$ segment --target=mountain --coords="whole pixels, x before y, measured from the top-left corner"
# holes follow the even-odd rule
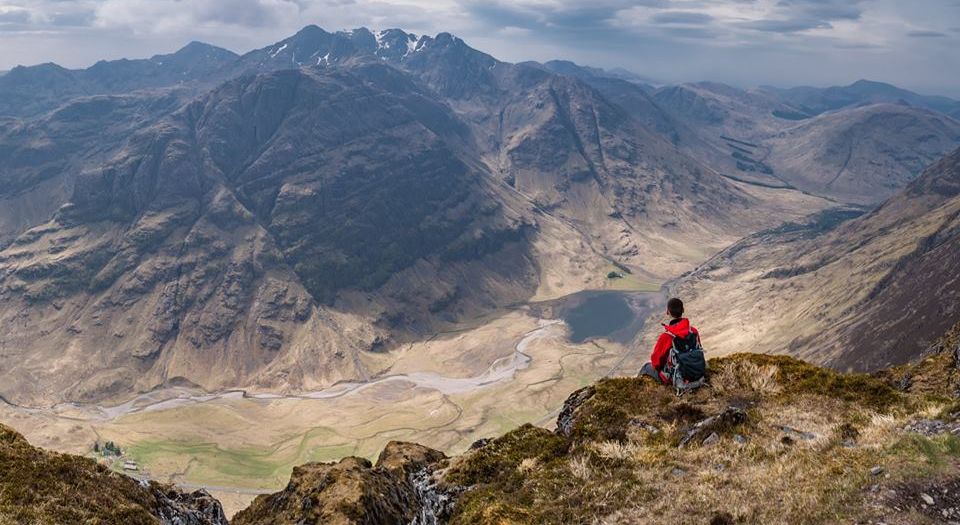
[[[726,250],[674,284],[674,292],[697,307],[691,313],[700,325],[706,347],[718,353],[745,352],[782,352],[842,369],[871,370],[912,360],[960,316],[957,309],[960,286],[957,252],[960,248],[960,149],[928,167],[921,176],[878,208],[858,218],[844,222],[843,214],[822,215],[819,221],[756,234]]]
[[[187,99],[175,92],[168,93],[107,95],[84,98],[38,118],[26,121],[12,118],[0,119],[0,178],[0,247],[5,246],[26,230],[49,220],[56,210],[70,199],[75,179],[86,170],[95,169],[122,150],[136,131],[152,124],[153,120],[181,106]]]
[[[585,80],[596,79],[602,79],[619,80],[629,82],[638,86],[645,91],[652,91],[655,89],[650,80],[642,76],[621,68],[616,68],[609,70],[587,66],[583,66],[567,60],[551,60],[542,64],[544,68],[554,73],[562,75],[578,77]]]
[[[197,42],[192,42],[173,54],[156,55],[148,59],[101,61],[84,70],[70,70],[51,63],[27,67],[18,65],[0,78],[0,116],[34,116],[58,107],[68,100],[81,96],[124,93],[135,90],[189,85],[208,78],[236,59],[236,55],[224,49]]]
[[[451,321],[497,304],[516,302],[534,293],[538,277],[530,242],[539,224],[527,206],[481,173],[475,160],[463,153],[467,133],[447,109],[423,96],[403,75],[388,66],[377,64],[323,75],[307,70],[290,70],[232,81],[136,133],[102,168],[79,174],[70,201],[48,222],[25,232],[0,253],[5,319],[23,318],[22,329],[5,332],[4,397],[34,399],[62,395],[77,399],[97,398],[182,380],[212,389],[253,380],[283,388],[308,388],[317,382],[366,377],[358,352],[371,349],[387,330],[417,330],[439,321],[430,310],[446,306]]]
[[[647,279],[662,279],[689,268],[744,235],[823,208],[825,201],[789,191],[766,191],[731,181],[690,157],[585,82],[532,65],[503,63],[449,34],[417,37],[398,30],[329,33],[310,25],[292,37],[229,61],[229,55],[202,62],[204,46],[185,47],[186,63],[198,64],[196,89],[162,89],[78,98],[38,117],[0,120],[0,149],[9,160],[0,167],[0,198],[15,205],[0,214],[0,321],[13,328],[2,334],[1,396],[21,404],[120,398],[158,387],[184,385],[213,390],[243,386],[290,392],[321,389],[338,381],[365,380],[390,366],[386,351],[504,307],[602,285],[612,262]]]
[[[620,262],[657,276],[671,275],[701,256],[690,253],[689,246],[696,245],[706,253],[728,243],[736,232],[751,231],[766,213],[783,213],[783,196],[774,204],[768,195],[758,195],[730,181],[688,156],[595,88],[580,79],[552,74],[536,63],[506,64],[468,47],[461,39],[441,34],[436,39],[422,41],[417,52],[404,59],[401,66],[425,80],[473,128],[480,154],[493,173],[544,210],[568,221],[586,234],[597,237],[602,251],[615,257]],[[812,199],[801,206],[823,206]],[[672,199],[671,195],[683,195],[684,199]],[[687,243],[676,243],[683,236]]]
[[[903,187],[927,165],[960,145],[960,121],[936,112],[902,103],[865,102],[861,105],[841,108],[812,117],[799,113],[777,95],[766,89],[744,90],[715,83],[697,83],[663,87],[653,93],[653,101],[672,117],[675,123],[665,129],[684,152],[735,179],[767,186],[789,187],[847,204],[876,205]]]
[[[710,359],[710,385],[682,396],[648,378],[608,378],[571,393],[557,418],[555,431],[524,424],[499,437],[479,440],[464,453],[450,457],[418,444],[390,442],[374,462],[360,457],[297,466],[283,490],[259,496],[231,519],[237,525],[327,523],[346,524],[409,523],[413,525],[599,523],[647,523],[651,514],[664,523],[685,523],[941,523],[959,514],[956,433],[960,427],[955,410],[960,379],[957,368],[960,328],[955,326],[917,363],[872,375],[839,373],[790,358],[749,354]],[[187,494],[113,473],[88,459],[37,450],[12,430],[0,428],[0,521],[62,523],[84,520],[105,523],[226,523],[217,503],[201,492]]]
[[[885,83],[866,80],[860,80],[847,86],[837,86],[825,88],[799,87],[784,89],[769,87],[760,88],[766,92],[772,94],[787,103],[797,108],[799,112],[811,116],[843,108],[879,103],[906,104],[939,112],[960,120],[960,101],[940,96],[926,96]]]
[[[771,149],[764,162],[771,166],[778,177],[803,190],[831,197],[849,203],[870,205],[889,197],[916,177],[923,169],[960,144],[960,121],[929,111],[901,105],[874,104],[843,111],[826,113],[785,130],[764,143]]]
[[[227,520],[219,503],[202,490],[187,494],[172,486],[137,480],[115,472],[91,459],[45,451],[31,446],[20,434],[8,427],[0,424],[0,523],[47,523],[52,524],[87,523],[153,525],[168,524],[199,525],[227,525]]]

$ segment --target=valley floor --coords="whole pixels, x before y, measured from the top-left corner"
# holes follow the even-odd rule
[[[169,389],[144,395],[117,407],[62,405],[46,410],[31,410],[0,404],[0,421],[21,431],[35,446],[88,455],[94,442],[113,441],[122,447],[125,457],[137,461],[144,477],[181,484],[186,489],[206,488],[223,502],[228,514],[245,507],[257,494],[276,491],[285,484],[293,467],[310,461],[328,461],[351,455],[374,458],[389,440],[416,441],[452,454],[461,452],[477,439],[498,436],[526,422],[552,427],[558,410],[570,392],[611,374],[632,373],[648,358],[646,346],[596,339],[577,344],[569,342],[569,329],[563,321],[540,318],[555,316],[555,302],[512,310],[480,326],[456,333],[443,334],[382,357],[391,360],[377,380],[366,383],[341,384],[324,391],[291,396],[239,391],[211,395],[182,389]],[[657,298],[650,294],[633,305],[644,318]]]

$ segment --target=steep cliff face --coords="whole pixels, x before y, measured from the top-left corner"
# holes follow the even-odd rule
[[[0,247],[5,246],[26,230],[48,221],[59,207],[70,200],[76,178],[88,170],[96,170],[125,147],[131,135],[183,104],[186,99],[178,93],[142,94],[132,95],[101,96],[82,99],[36,119],[28,120],[0,118],[0,182]]]
[[[184,493],[172,487],[150,482],[138,481],[112,471],[90,459],[44,451],[33,447],[20,435],[8,427],[0,425],[0,523],[46,523],[55,524],[82,523],[164,525],[228,525],[220,503],[203,491]]]

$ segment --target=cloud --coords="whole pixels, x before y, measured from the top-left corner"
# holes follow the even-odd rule
[[[906,33],[908,37],[917,38],[945,38],[949,36],[945,33],[937,31],[927,30],[916,30]]]
[[[671,6],[671,0],[599,0],[591,2],[584,0],[558,0],[554,1],[530,0],[505,1],[500,0],[466,0],[463,4],[468,13],[480,22],[496,26],[511,26],[524,27],[549,32],[555,32],[563,29],[578,31],[601,28],[609,28],[619,13],[626,9],[638,7],[667,8]]]
[[[702,25],[707,24],[714,20],[714,17],[708,14],[700,12],[682,11],[664,11],[654,14],[651,18],[651,22],[659,24],[673,24],[696,25]]]
[[[793,33],[811,30],[812,29],[829,29],[833,27],[829,22],[820,20],[788,19],[765,19],[741,23],[740,26],[746,28],[758,31],[781,33]]]
[[[22,7],[14,6],[4,6],[0,5],[0,24],[28,24],[31,20],[31,11]]]
[[[663,33],[675,38],[690,39],[717,39],[723,36],[722,32],[708,27],[690,26],[675,26],[664,30]]]
[[[829,21],[844,20],[857,20],[862,16],[863,10],[860,6],[862,0],[781,0],[777,5],[785,11],[794,12],[800,17]]]
[[[233,0],[229,2],[218,0],[104,0],[96,10],[96,25],[103,27],[127,27],[137,30],[161,32],[198,26],[229,26],[253,28],[274,26],[296,18],[301,9],[301,4],[293,0]]]
[[[54,61],[70,67],[87,66],[99,59],[134,58],[170,52],[195,39],[243,52],[273,43],[312,23],[331,30],[365,26],[374,29],[400,27],[416,33],[452,32],[483,51],[509,61],[564,59],[606,67],[622,66],[665,81],[711,79],[746,85],[847,83],[860,77],[876,78],[919,88],[923,85],[952,89],[960,96],[960,56],[945,51],[944,35],[955,39],[960,31],[960,0],[928,0],[908,3],[897,0],[0,0],[0,48],[14,52],[0,53],[0,70],[23,64]]]

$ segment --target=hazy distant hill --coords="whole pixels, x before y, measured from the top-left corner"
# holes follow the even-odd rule
[[[25,116],[36,115],[59,106],[75,97],[91,95],[125,93],[133,90],[188,85],[204,80],[208,80],[227,64],[237,59],[235,54],[224,49],[197,42],[192,42],[175,53],[155,56],[148,59],[101,61],[84,70],[70,70],[51,63],[28,67],[19,66],[0,77],[0,115]]]
[[[932,110],[960,119],[960,101],[940,96],[926,96],[885,83],[865,80],[860,80],[850,85],[824,88],[800,87],[785,89],[766,87],[760,89],[776,96],[785,102],[794,106],[801,113],[812,116],[828,111],[868,104],[883,103],[899,103]]]
[[[886,104],[873,104],[843,111],[826,113],[785,130],[767,142],[772,152],[765,160],[781,178],[804,190],[826,195],[850,203],[873,204],[891,195],[914,179],[923,169],[960,144],[960,121],[926,110],[902,105]]]
[[[767,88],[747,91],[715,83],[698,83],[659,88],[653,95],[654,101],[680,123],[670,131],[683,151],[731,177],[764,185],[794,187],[810,193],[846,203],[871,205],[879,203],[918,175],[924,167],[960,144],[960,121],[941,113],[903,103],[891,104],[873,100],[812,116],[800,113],[787,101]]]

